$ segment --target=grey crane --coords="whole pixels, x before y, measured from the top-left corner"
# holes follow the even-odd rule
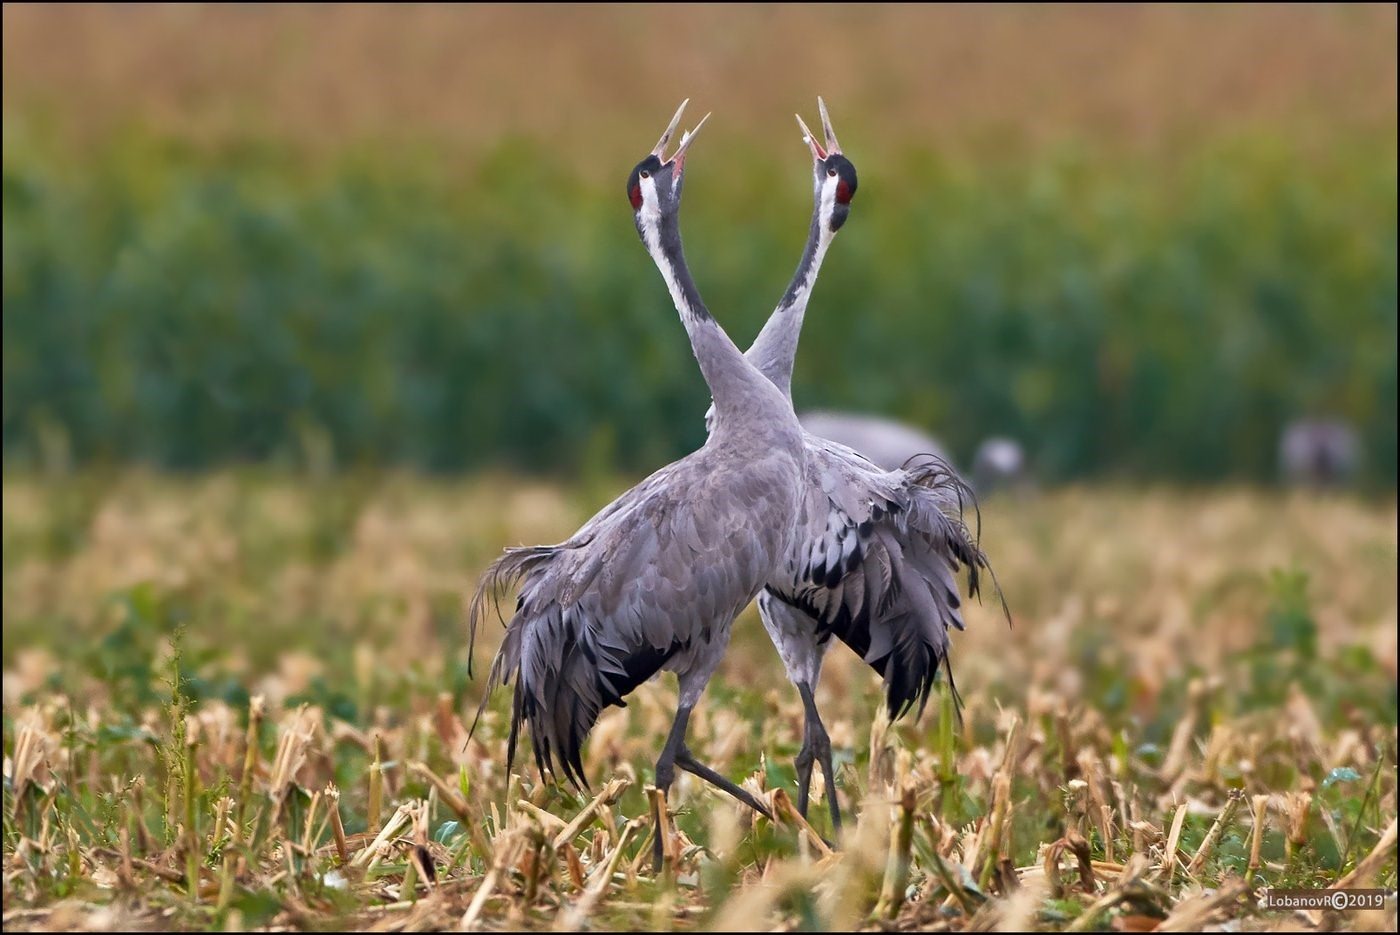
[[[747,360],[707,310],[686,265],[678,223],[684,160],[695,131],[685,134],[669,160],[664,152],[686,107],[683,103],[653,151],[632,170],[626,186],[637,231],[661,274],[681,318],[715,406],[714,427],[702,448],[658,471],[602,509],[573,536],[557,545],[509,549],[486,570],[469,609],[472,644],[490,598],[518,583],[518,600],[490,672],[486,693],[515,679],[508,749],[508,770],[513,763],[520,727],[527,725],[541,775],[559,770],[577,786],[586,785],[580,751],[603,706],[618,705],[637,686],[664,669],[676,673],[679,683],[679,707],[655,767],[655,785],[665,794],[678,767],[713,783],[764,815],[768,812],[752,795],[698,761],[684,744],[688,719],[727,646],[733,620],[763,587],[788,552],[806,456],[801,430],[787,398]],[[658,832],[652,852],[659,867],[662,842]]]
[[[815,410],[799,413],[799,420],[807,432],[839,443],[859,452],[879,467],[889,470],[897,470],[915,461],[930,458],[938,460],[952,468],[952,460],[940,442],[919,429],[892,419],[862,413]]]
[[[1286,425],[1279,438],[1278,461],[1280,476],[1288,484],[1318,487],[1341,487],[1355,478],[1361,461],[1361,443],[1356,431],[1347,421],[1337,418],[1296,419]]]
[[[883,676],[888,712],[894,720],[916,705],[921,713],[940,668],[948,672],[948,628],[963,629],[956,575],[961,567],[967,569],[969,594],[976,595],[986,559],[962,518],[962,507],[972,492],[943,461],[930,457],[899,471],[886,471],[847,447],[805,431],[806,469],[797,529],[782,567],[759,597],[760,615],[805,706],[804,739],[796,760],[799,810],[806,815],[813,764],[820,761],[834,830],[841,826],[828,736],[813,697],[823,661],[834,635]],[[789,399],[795,355],[808,297],[827,249],[846,220],[858,184],[854,167],[841,151],[824,102],[819,98],[825,145],[797,117],[813,159],[814,207],[808,239],[792,282],[745,356]]]
[[[1032,484],[1032,475],[1023,446],[1013,438],[1005,436],[990,436],[979,444],[973,459],[972,476],[975,487],[980,494],[989,494],[999,490],[1024,490]]]

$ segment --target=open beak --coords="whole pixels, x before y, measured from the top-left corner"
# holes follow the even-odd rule
[[[679,107],[652,152],[664,164],[674,163],[673,177],[676,181],[680,179],[687,150],[702,127],[709,117],[708,113],[693,129],[683,132],[679,145],[669,159],[665,155],[665,149],[678,127],[689,100],[685,99]]]
[[[689,102],[688,98],[681,103],[669,124],[651,153],[664,163],[667,161],[664,155],[664,150],[674,133]]]
[[[689,147],[711,114],[707,113],[705,117],[692,129],[683,133],[682,138],[671,160],[675,164],[674,177],[678,180],[683,172],[684,161]]]
[[[834,132],[826,106],[823,100],[819,95],[818,101],[825,142],[825,147],[817,141],[816,137],[807,126],[800,116],[796,117],[798,123],[803,132],[805,142],[807,142],[816,160],[823,160],[832,154],[841,154],[841,149]]]

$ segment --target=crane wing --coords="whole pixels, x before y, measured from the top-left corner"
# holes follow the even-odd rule
[[[921,712],[940,667],[947,668],[948,628],[963,629],[956,574],[966,568],[969,595],[977,595],[986,559],[963,520],[964,505],[973,502],[970,489],[941,461],[926,459],[910,470],[886,472],[847,447],[808,435],[808,486],[794,541],[781,579],[768,583],[771,595],[809,616],[819,641],[835,634],[883,676],[890,714],[897,718],[916,704]]]
[[[777,556],[779,519],[790,516],[790,485],[748,463],[741,479],[707,459],[704,449],[653,474],[601,510],[570,539],[556,545],[509,550],[488,568],[472,601],[469,614],[472,643],[486,611],[514,588],[519,595],[489,676],[482,704],[496,686],[516,681],[507,763],[513,763],[520,726],[528,721],[535,755],[541,771],[554,772],[556,756],[567,779],[585,786],[580,747],[604,706],[619,705],[630,691],[665,667],[683,673],[719,661],[733,619],[761,588]]]

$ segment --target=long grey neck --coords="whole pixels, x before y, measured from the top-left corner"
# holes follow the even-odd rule
[[[834,236],[820,221],[820,202],[814,209],[809,235],[798,266],[786,292],[745,355],[787,398],[791,400],[791,382],[798,343],[808,300],[826,252]]]
[[[696,358],[714,401],[716,414],[715,434],[725,433],[744,425],[796,422],[790,403],[774,391],[769,381],[748,362],[727,334],[709,313],[688,270],[675,217],[662,217],[658,224],[645,230],[643,236],[646,247],[661,273],[688,334]]]

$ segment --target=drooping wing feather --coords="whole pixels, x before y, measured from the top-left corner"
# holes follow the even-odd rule
[[[810,617],[812,646],[821,645],[828,634],[837,636],[883,676],[890,717],[897,718],[916,705],[921,713],[939,669],[947,667],[949,627],[963,629],[956,573],[967,569],[969,595],[977,595],[986,559],[962,518],[965,505],[973,502],[970,490],[940,460],[926,459],[907,471],[885,472],[846,447],[808,434],[807,493],[783,578],[769,583],[771,596]],[[774,639],[797,639],[791,619],[780,620],[769,610],[764,621]],[[811,656],[811,651],[789,651],[793,656]]]

